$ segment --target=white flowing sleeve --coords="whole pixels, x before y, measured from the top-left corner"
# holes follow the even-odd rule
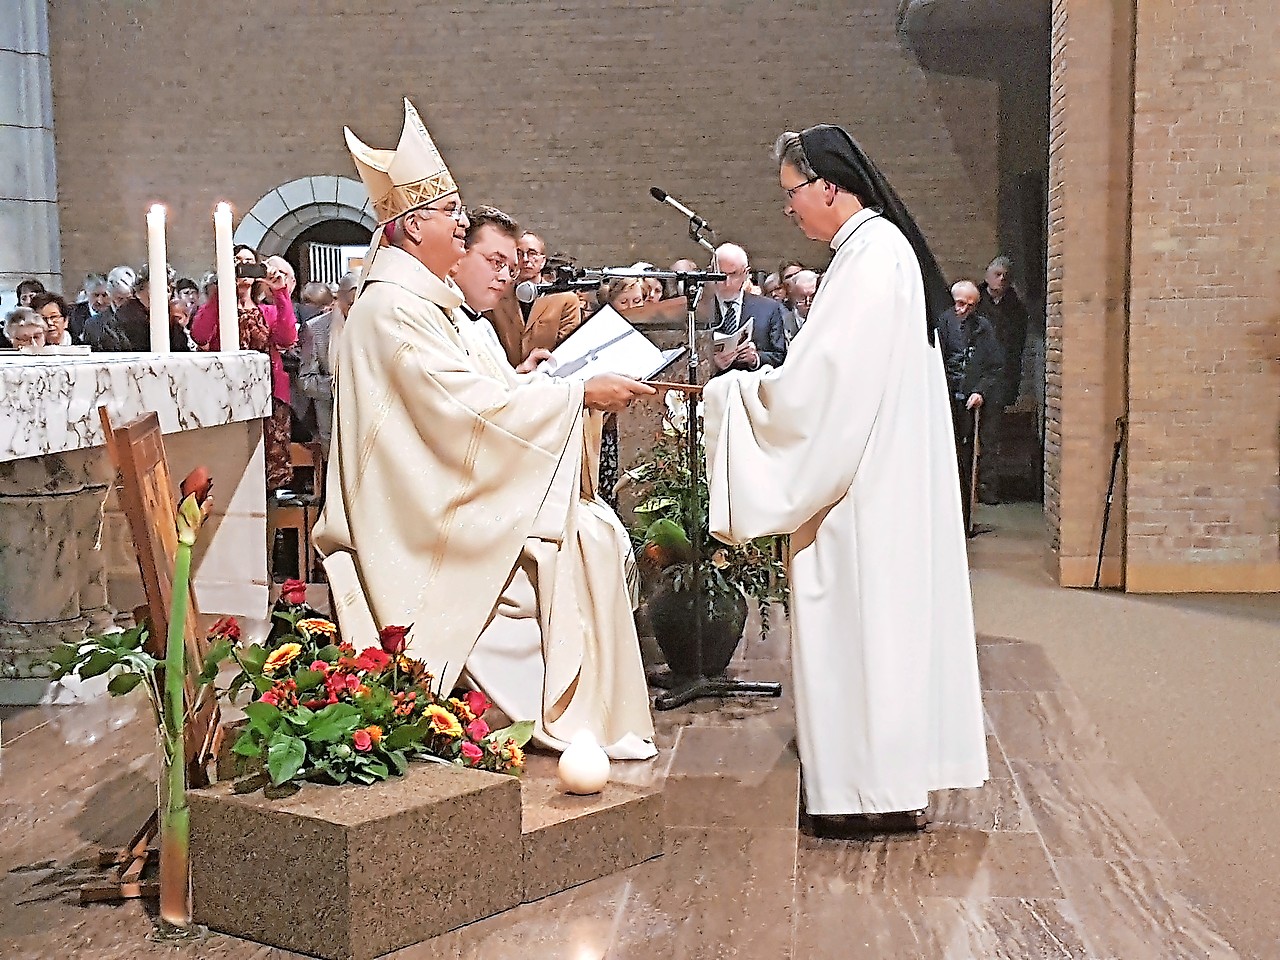
[[[705,385],[704,401],[711,532],[723,541],[738,543],[766,535],[790,534],[846,495],[878,430],[893,428],[879,417],[883,399],[894,383],[904,334],[920,336],[924,320],[910,315],[900,291],[910,289],[911,272],[891,243],[862,244],[836,259],[814,303],[803,331],[794,339],[783,367],[759,372],[730,372]]]

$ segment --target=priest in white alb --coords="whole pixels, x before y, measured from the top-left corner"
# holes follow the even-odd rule
[[[617,411],[654,388],[611,374],[580,383],[515,372],[468,313],[449,273],[464,254],[468,219],[456,185],[413,106],[405,100],[405,125],[396,151],[370,149],[347,130],[347,141],[379,222],[366,262],[361,290],[348,314],[336,353],[334,422],[325,508],[315,531],[342,631],[358,645],[375,637],[378,626],[412,624],[409,653],[425,661],[447,691],[459,680],[478,686],[512,719],[535,721],[535,742],[558,750],[586,730],[616,759],[646,759],[655,755],[651,715],[627,580],[630,544],[625,530],[607,506],[581,495],[584,408]]]
[[[949,300],[946,285],[913,220],[883,177],[844,129],[823,125],[780,137],[776,149],[787,213],[809,238],[829,244],[834,254],[803,328],[791,343],[785,367],[753,372],[730,372],[705,386],[705,407],[711,531],[724,541],[739,542],[770,534],[791,534],[792,655],[805,808],[819,832],[922,828],[930,790],[979,787],[988,775],[969,581],[946,378],[930,320]]]

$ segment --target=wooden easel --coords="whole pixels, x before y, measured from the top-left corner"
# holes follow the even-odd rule
[[[146,618],[149,627],[145,650],[163,661],[173,592],[172,576],[177,548],[176,486],[170,475],[157,415],[153,411],[117,428],[113,426],[105,407],[98,407],[109,457],[116,471],[120,502],[130,526],[147,602],[134,613]],[[159,883],[143,877],[149,862],[159,854],[151,845],[158,832],[158,812],[154,810],[126,847],[99,853],[99,867],[113,869],[112,878],[85,883],[80,889],[81,903],[159,896]],[[216,750],[220,728],[217,701],[211,701],[187,722],[185,745],[188,784],[197,788],[209,784],[207,765]],[[191,674],[198,674],[209,646],[198,628],[198,615],[194,594],[190,598],[185,632],[187,653],[186,703],[190,704],[197,690]]]

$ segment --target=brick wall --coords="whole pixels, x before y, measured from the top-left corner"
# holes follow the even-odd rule
[[[1131,17],[1125,2],[1097,3],[1092,0],[1057,0],[1053,3],[1050,120],[1049,252],[1047,296],[1045,509],[1050,528],[1051,565],[1060,584],[1081,586],[1093,583],[1114,434],[1114,420],[1125,413],[1125,356],[1129,149]],[[1120,584],[1123,545],[1124,477],[1120,475],[1102,578],[1105,585]]]
[[[402,93],[415,100],[470,202],[493,201],[546,234],[550,245],[598,264],[697,255],[675,214],[648,198],[648,186],[656,183],[695,206],[726,238],[744,242],[762,267],[787,254],[822,262],[826,255],[784,222],[769,149],[778,131],[831,119],[850,126],[882,165],[929,235],[944,269],[968,274],[984,265],[995,247],[997,98],[993,80],[928,76],[903,48],[894,30],[895,5],[885,0],[697,3],[567,0],[370,3],[333,0],[224,1],[215,6],[184,0],[147,4],[110,0],[96,4],[51,4],[50,21],[65,276],[144,258],[143,210],[157,198],[172,206],[171,260],[185,273],[202,270],[212,258],[209,212],[219,198],[244,211],[277,184],[311,174],[355,175],[340,134],[345,122],[370,144],[389,147],[399,135]]]
[[[1280,589],[1280,489],[1276,472],[1280,457],[1280,368],[1277,364],[1276,225],[1280,219],[1280,23],[1272,0],[1141,0],[1137,5],[1133,232],[1129,378],[1131,438],[1128,490],[1127,583],[1134,590]]]

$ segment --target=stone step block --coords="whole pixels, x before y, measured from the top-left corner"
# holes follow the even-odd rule
[[[510,777],[430,763],[414,763],[405,775],[376,785],[339,788],[309,784],[290,797],[269,800],[260,792],[235,795],[229,782],[190,792],[194,919],[223,933],[331,960],[368,960],[517,905],[524,895],[520,781]]]
[[[557,756],[530,753],[521,785],[524,877],[523,899],[528,902],[616,872],[661,855],[664,841],[663,800],[659,785],[634,785],[625,782],[625,767],[652,768],[652,762],[641,764],[614,763],[615,775],[600,794],[593,796],[574,796],[563,793],[556,775]]]

